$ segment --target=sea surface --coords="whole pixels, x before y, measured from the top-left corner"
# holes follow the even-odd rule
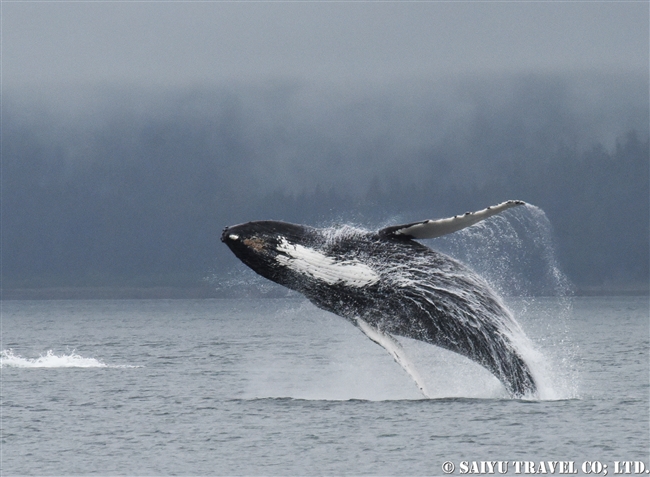
[[[450,461],[459,475],[461,461],[509,461],[509,474],[515,475],[514,461],[573,461],[579,475],[584,461],[600,461],[613,474],[615,461],[642,461],[648,467],[650,447],[649,297],[577,297],[573,298],[513,298],[506,301],[539,353],[535,366],[543,376],[539,398],[510,399],[498,381],[479,366],[459,356],[419,342],[401,339],[404,349],[425,381],[430,398],[425,398],[404,370],[380,347],[343,319],[318,309],[303,299],[103,300],[3,301],[2,305],[1,475],[442,475],[442,463]]]

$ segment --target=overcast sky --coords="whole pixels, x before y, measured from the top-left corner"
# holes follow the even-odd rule
[[[3,2],[2,6],[2,79],[5,88],[83,83],[106,83],[165,86],[290,78],[350,82],[396,80],[474,74],[524,72],[561,72],[587,70],[648,73],[649,2],[453,2],[389,2],[383,3],[299,2]]]

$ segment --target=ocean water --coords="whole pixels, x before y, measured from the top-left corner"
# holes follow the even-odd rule
[[[323,311],[302,299],[2,301],[2,429],[1,472],[9,475],[441,475],[443,462],[454,462],[458,474],[461,461],[509,461],[514,475],[513,461],[573,461],[580,475],[582,462],[599,460],[613,473],[615,461],[641,461],[648,465],[650,448],[649,401],[649,313],[647,297],[580,297],[572,298],[514,298],[506,301],[539,353],[537,364],[544,373],[543,399],[511,400],[496,379],[473,362],[421,342],[399,340],[433,397],[426,400],[407,373],[388,354],[343,319]]]

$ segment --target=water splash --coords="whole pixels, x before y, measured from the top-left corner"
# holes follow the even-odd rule
[[[445,296],[460,296],[468,305],[469,316],[483,316],[485,311],[474,291],[486,288],[485,282],[501,296],[524,296],[547,295],[566,297],[572,293],[570,283],[560,270],[555,256],[550,223],[541,209],[527,204],[448,236],[435,240],[430,246],[463,262],[478,273],[478,277],[462,272],[455,274],[454,267],[432,271],[430,263],[414,264],[413,257],[389,261],[395,264],[391,270],[386,269],[386,263],[379,257],[382,265],[397,287],[414,287],[426,301],[428,292],[437,300],[443,299],[444,309],[454,309],[454,299],[445,300]],[[572,373],[557,369],[557,363],[564,363],[565,359],[549,360],[538,343],[528,339],[520,326],[520,313],[490,313],[491,306],[487,306],[487,313],[498,325],[502,336],[507,336],[512,346],[529,367],[538,388],[536,396],[525,396],[534,399],[564,399],[572,396],[559,382]],[[388,342],[388,346],[369,336],[384,347],[415,381],[424,395],[436,395],[438,390],[425,391],[425,382],[417,374],[416,366],[407,358],[397,340]],[[359,235],[368,234],[366,230],[350,226],[339,226],[322,229],[328,245]],[[390,332],[390,324],[379,321],[378,329]],[[508,310],[502,299],[496,298],[502,310]],[[464,314],[458,313],[458,319],[464,319]],[[505,368],[501,376],[509,374]],[[436,272],[440,277],[431,277]]]
[[[97,368],[131,368],[139,366],[121,365],[108,365],[94,358],[86,358],[77,354],[74,350],[68,354],[56,355],[53,350],[49,350],[43,355],[41,355],[37,358],[24,358],[14,353],[12,349],[8,349],[0,351],[0,368]]]
[[[455,233],[430,242],[431,247],[449,255],[464,263],[477,272],[479,276],[464,275],[460,280],[452,280],[454,274],[447,270],[441,271],[448,286],[444,290],[447,294],[462,297],[474,311],[473,316],[481,316],[487,312],[492,322],[498,323],[502,334],[507,336],[513,348],[526,364],[537,386],[536,394],[526,394],[523,398],[549,400],[572,398],[577,395],[575,370],[571,364],[572,347],[568,338],[568,319],[570,315],[572,287],[570,281],[562,272],[556,259],[551,225],[543,210],[531,204],[527,204]],[[514,314],[501,297],[506,296],[534,297],[540,295],[555,296],[560,306],[559,310],[555,309],[556,316],[537,316],[546,322],[548,327],[555,327],[554,334],[563,334],[563,346],[553,348],[551,356],[540,342],[529,339],[521,325],[522,314],[526,316],[527,308],[525,299],[523,308]],[[435,273],[429,272],[420,274],[420,270],[427,270],[427,262],[414,267],[412,261],[397,262],[390,272],[397,286],[408,286],[419,290],[424,297],[430,289],[441,290],[442,283],[435,283]],[[495,291],[495,297],[504,313],[493,314],[480,305],[473,291],[487,287]],[[450,309],[455,309],[455,302],[444,303]],[[423,388],[422,381],[414,378],[418,387]],[[439,391],[433,386],[428,386],[435,394]],[[462,319],[462,313],[458,312],[456,319]],[[476,287],[469,283],[477,279]]]
[[[516,312],[512,313],[513,298],[508,299],[507,308],[525,328],[545,324],[544,336],[553,336],[554,343],[540,343],[530,339],[522,332],[511,336],[512,341],[530,366],[538,386],[538,398],[545,400],[574,398],[578,395],[574,345],[569,336],[568,321],[571,315],[573,287],[570,281],[562,271],[556,256],[551,224],[543,210],[530,204],[512,209],[490,219],[436,241],[435,248],[461,261],[480,274],[501,297],[520,297],[516,302]],[[555,297],[552,307],[549,303],[542,307],[535,306],[539,296]]]
[[[551,223],[542,209],[526,202],[525,206],[511,209],[489,219],[457,232],[429,242],[432,247],[461,261],[485,278],[501,296],[569,296],[573,294],[573,287],[570,281],[561,270],[556,256]]]

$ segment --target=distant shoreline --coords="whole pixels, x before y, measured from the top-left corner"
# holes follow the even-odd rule
[[[258,288],[253,286],[243,286],[237,289],[218,289],[214,287],[60,287],[38,288],[14,288],[1,290],[0,300],[73,300],[96,299],[179,299],[252,298],[280,298],[287,297],[287,293],[282,289],[274,289],[267,291],[262,291]],[[607,287],[577,287],[573,296],[649,296],[649,285],[629,285],[631,286]]]
[[[236,298],[278,298],[287,296],[289,290],[271,290],[267,293],[256,288],[243,286],[237,289],[219,289],[215,287],[182,287],[162,286],[160,287],[63,287],[3,289],[0,296],[0,300],[57,300],[112,299],[195,299]]]

